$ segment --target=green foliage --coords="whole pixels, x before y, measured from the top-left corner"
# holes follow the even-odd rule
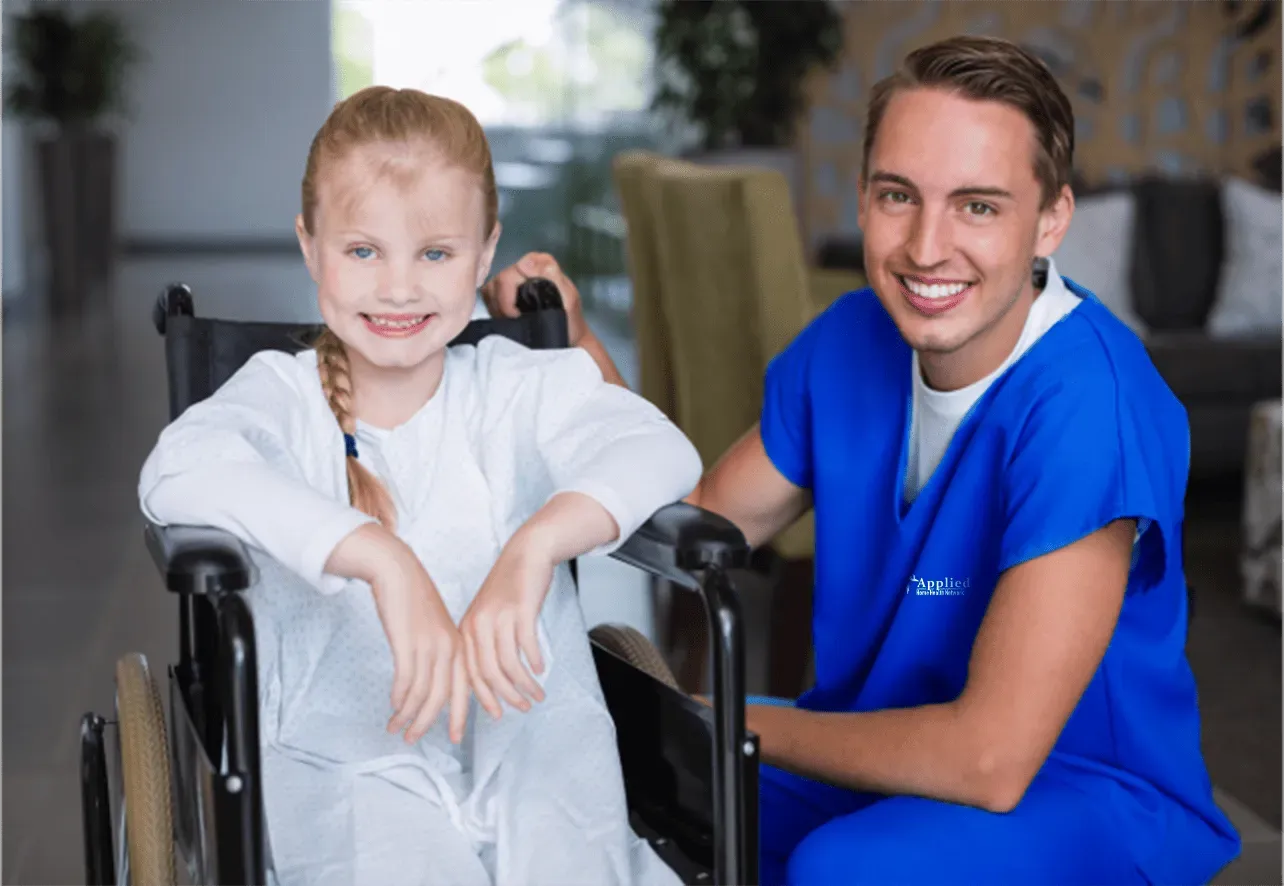
[[[817,65],[829,67],[839,58],[843,41],[842,14],[830,0],[661,0],[656,35],[657,88],[651,109],[674,114],[700,129],[703,149],[712,150],[740,147],[777,147],[791,144],[795,124],[804,104],[803,86],[808,73]]]
[[[92,123],[111,113],[127,111],[126,80],[130,68],[142,57],[119,18],[101,8],[83,16],[74,17],[52,5],[42,4],[26,15],[14,16],[11,47],[7,50],[16,58],[15,82],[8,86],[5,98],[7,110],[22,118],[52,122],[61,125]]]
[[[521,38],[497,47],[483,62],[484,81],[506,100],[534,111],[538,118],[547,120],[566,115],[588,114],[645,108],[647,97],[639,81],[645,70],[647,53],[646,36],[638,33],[612,7],[587,0],[563,0],[556,13],[559,27],[582,54],[589,67],[578,68],[565,45],[537,46]]]
[[[483,77],[485,82],[508,101],[533,107],[542,119],[554,116],[565,102],[567,75],[556,54],[550,48],[533,46],[522,38],[505,44],[492,51],[483,62]]]

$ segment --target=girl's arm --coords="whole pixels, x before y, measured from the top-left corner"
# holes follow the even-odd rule
[[[326,564],[337,544],[373,518],[309,486],[295,453],[301,448],[292,444],[291,422],[298,418],[301,395],[281,371],[295,368],[288,364],[279,369],[271,364],[275,357],[253,359],[210,398],[192,406],[161,433],[140,474],[139,495],[141,509],[151,521],[164,525],[203,525],[221,529],[262,550],[324,592],[338,591],[349,576],[327,575]]]
[[[608,553],[619,546],[659,509],[684,498],[696,487],[702,472],[701,460],[693,444],[656,406],[624,388],[605,382],[598,368],[581,350],[566,351],[546,369],[536,421],[539,448],[553,484],[554,498],[572,492],[592,500],[609,515],[613,524],[610,538],[592,537],[597,543],[571,551],[567,559],[589,553]],[[573,531],[572,525],[587,529],[590,521],[579,508],[569,507],[537,515],[541,522],[566,523],[565,536],[586,542],[592,533]]]

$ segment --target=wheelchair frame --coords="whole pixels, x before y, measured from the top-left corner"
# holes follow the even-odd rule
[[[724,518],[682,502],[663,507],[611,556],[701,597],[711,630],[714,685],[711,710],[632,665],[594,641],[593,650],[599,676],[616,729],[628,803],[635,827],[687,883],[752,884],[758,880],[758,739],[745,729],[744,643],[741,607],[729,570],[746,565],[750,551],[740,530]],[[264,884],[269,863],[261,781],[255,634],[252,616],[243,594],[258,579],[243,543],[229,533],[206,527],[148,525],[144,540],[170,591],[179,595],[180,657],[168,670],[169,712],[167,719],[175,841],[189,869],[202,883]],[[166,343],[171,420],[218,388],[218,361],[229,361],[215,332],[218,326],[240,335],[244,359],[257,350],[287,347],[284,324],[197,319],[190,288],[173,283],[160,294],[152,319]],[[81,721],[81,790],[87,884],[114,884],[115,874],[104,718],[90,712]],[[555,285],[533,279],[519,293],[520,317],[474,320],[451,345],[473,344],[489,334],[501,334],[533,347],[567,347],[567,320]]]

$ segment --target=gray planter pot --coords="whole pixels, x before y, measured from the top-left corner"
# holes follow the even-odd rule
[[[68,127],[52,137],[41,140],[37,145],[51,309],[58,314],[81,309],[89,292],[109,280],[113,269],[116,235],[116,142],[111,134],[86,128]]]

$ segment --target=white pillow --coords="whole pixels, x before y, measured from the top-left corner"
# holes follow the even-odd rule
[[[1140,336],[1147,332],[1146,325],[1133,309],[1130,275],[1135,203],[1132,193],[1127,190],[1078,199],[1070,225],[1059,247],[1052,257],[1057,272],[1092,292],[1117,318]]]
[[[1282,325],[1282,302],[1284,283],[1284,243],[1281,221],[1282,195],[1261,188],[1241,179],[1229,178],[1222,187],[1222,203],[1225,220],[1225,253],[1215,301],[1207,323],[1209,336],[1227,338],[1266,334],[1279,334]]]

